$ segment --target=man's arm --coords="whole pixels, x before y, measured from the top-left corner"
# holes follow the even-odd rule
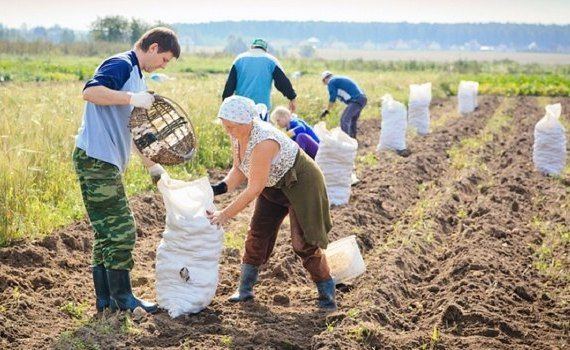
[[[272,75],[274,80],[275,86],[285,97],[291,101],[295,100],[297,95],[290,81],[283,71],[280,66],[276,65]]]
[[[114,105],[126,105],[130,104],[138,107],[149,108],[154,100],[153,96],[146,92],[141,92],[135,93],[120,91],[124,84],[130,77],[131,72],[133,68],[128,62],[123,59],[115,57],[107,60],[101,64],[91,79],[86,84],[83,90],[83,99],[94,104],[103,106]]]
[[[320,117],[320,118],[324,118],[333,109],[337,96],[337,89],[330,82],[327,86],[329,95],[329,101],[327,107],[321,112]]]
[[[148,158],[140,152],[134,143],[134,140],[131,140],[131,147],[134,151],[140,158],[143,165],[149,173],[154,184],[156,184],[160,179],[162,174],[167,172],[160,164],[156,163],[149,158]]]
[[[235,67],[235,65],[232,65],[231,69],[225,84],[224,90],[222,96],[222,100],[223,100],[232,95],[233,95],[237,86],[237,71]]]
[[[130,104],[131,95],[129,93],[121,91],[113,90],[102,85],[88,87],[83,90],[83,100],[93,103],[97,105],[126,105]]]
[[[329,82],[329,84],[327,85],[329,96],[329,107],[331,107],[335,102],[337,98],[338,91],[337,87],[332,84],[334,83]]]

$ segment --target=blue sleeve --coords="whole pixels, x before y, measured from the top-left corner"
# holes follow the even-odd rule
[[[336,101],[337,95],[337,90],[336,86],[333,85],[333,83],[329,82],[328,86],[329,96],[329,102],[333,103],[334,102]]]
[[[129,78],[133,68],[131,64],[123,58],[113,57],[103,62],[99,67],[92,78],[85,84],[84,90],[89,87],[96,86],[104,86],[113,90],[120,90]]]
[[[294,127],[289,129],[288,131],[293,131],[295,136],[299,135],[300,134],[305,133],[305,128],[301,125]]]
[[[295,129],[295,128],[299,126],[299,122],[295,119],[291,119],[289,122],[289,124],[287,130]]]

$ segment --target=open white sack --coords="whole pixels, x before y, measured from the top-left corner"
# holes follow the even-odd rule
[[[357,141],[346,134],[339,127],[328,130],[324,122],[320,122],[314,126],[314,130],[320,140],[319,147],[315,160],[323,173],[325,180],[328,198],[331,205],[342,205],[348,203],[350,197],[352,180],[351,175],[354,169],[354,163],[357,151],[358,145]]]
[[[419,135],[425,135],[429,133],[430,121],[430,113],[429,109],[432,97],[432,87],[431,83],[426,83],[424,84],[411,84],[410,87],[408,110],[408,125],[416,130]]]
[[[546,106],[546,115],[536,124],[534,132],[533,161],[536,168],[543,173],[551,175],[559,175],[564,169],[566,162],[566,140],[565,129],[559,120],[561,113],[561,103]]]
[[[157,249],[156,262],[156,284],[157,300],[160,306],[168,311],[169,315],[173,318],[186,313],[197,313],[210,304],[215,294],[218,282],[218,268],[223,242],[223,231],[210,224],[206,216],[206,210],[215,210],[213,202],[213,192],[207,178],[204,177],[192,182],[188,182],[172,179],[167,174],[163,174],[157,185],[162,195],[166,208],[166,227],[161,241]]]
[[[478,91],[479,83],[472,81],[461,81],[459,85],[457,97],[458,99],[458,109],[461,114],[465,114],[473,112],[478,105],[478,100],[477,102],[478,95]]]
[[[377,151],[386,150],[393,150],[397,151],[406,149],[406,127],[407,129],[406,107],[401,103],[393,99],[391,95],[387,94],[382,97],[382,105],[381,109],[382,113],[381,131],[380,132],[379,143],[377,147]]]

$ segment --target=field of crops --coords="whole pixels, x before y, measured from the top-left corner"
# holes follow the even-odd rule
[[[85,80],[89,78],[101,58],[60,56],[50,57],[29,56],[24,58],[12,56],[0,56],[0,96],[2,111],[0,119],[0,191],[6,194],[0,201],[0,247],[22,238],[37,238],[82,216],[83,212],[76,180],[71,166],[70,157],[74,142],[74,137],[81,120],[83,104],[81,92]],[[364,110],[363,118],[377,118],[379,114],[379,100],[387,92],[406,102],[409,84],[432,81],[434,97],[443,97],[456,94],[458,82],[462,79],[479,80],[481,94],[512,95],[568,96],[570,92],[570,68],[563,66],[522,65],[506,61],[492,63],[484,62],[456,62],[450,64],[426,62],[334,61],[290,59],[283,62],[287,72],[299,71],[304,74],[293,83],[299,95],[299,114],[313,123],[325,102],[326,92],[317,75],[325,68],[356,78],[369,97],[369,107]],[[185,166],[169,170],[176,175],[187,178],[205,174],[207,169],[224,168],[229,162],[228,142],[219,126],[212,124],[218,108],[226,73],[232,61],[231,57],[186,56],[170,65],[166,72],[176,79],[162,83],[149,82],[149,88],[179,102],[190,114],[199,136],[200,146],[198,157]],[[134,159],[126,174],[126,182],[130,195],[151,188],[148,178],[138,160]],[[339,122],[334,113],[328,120],[332,126]],[[274,97],[274,103],[283,103],[283,97],[277,93]]]
[[[376,153],[380,123],[376,106],[366,109],[366,118],[360,125],[356,170],[361,182],[353,187],[349,204],[331,209],[334,226],[330,234],[331,241],[355,234],[368,271],[351,284],[337,288],[338,311],[326,314],[315,309],[316,290],[290,247],[287,222],[280,231],[272,258],[262,269],[254,300],[237,306],[225,300],[234,291],[239,273],[240,252],[252,209],[247,209],[225,227],[225,246],[220,263],[220,281],[213,303],[199,314],[171,319],[165,311],[152,316],[131,312],[93,316],[93,294],[88,267],[92,235],[88,220],[82,219],[34,242],[25,241],[0,250],[0,347],[11,349],[44,348],[67,349],[147,348],[188,349],[195,348],[282,349],[565,349],[569,328],[570,216],[569,167],[561,177],[547,177],[532,169],[533,126],[544,114],[545,103],[562,102],[564,112],[570,108],[569,97],[517,97],[481,96],[478,111],[466,117],[459,116],[454,98],[437,97],[431,106],[433,132],[424,137],[410,135],[408,145],[413,154],[406,159],[389,152]],[[131,204],[138,224],[133,286],[138,296],[155,300],[155,254],[164,226],[164,207],[160,194],[146,193],[134,197]],[[296,83],[305,99],[300,108],[313,116],[323,97],[309,76]],[[198,109],[200,105],[185,91],[199,89],[199,80],[180,78],[159,88],[185,98],[185,106]],[[379,75],[386,83],[380,88],[369,81],[365,87],[376,96],[386,89],[402,95],[414,75]],[[146,176],[135,166],[126,180],[146,187]],[[216,127],[210,123],[215,106],[201,110],[203,126],[213,133]],[[218,206],[227,205],[236,195],[216,197]],[[61,178],[70,177],[66,186],[75,186],[69,168]],[[225,170],[210,171],[212,178],[219,179]],[[218,139],[203,148],[215,145],[218,153],[222,147]],[[215,91],[223,80],[221,76],[211,87]],[[562,118],[566,126],[570,120],[566,111]],[[202,162],[217,158],[203,155]],[[351,72],[363,81],[366,75]],[[436,82],[437,76],[421,76]]]

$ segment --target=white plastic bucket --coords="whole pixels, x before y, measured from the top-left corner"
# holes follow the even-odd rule
[[[325,252],[326,258],[331,271],[331,274],[336,284],[344,283],[364,273],[366,269],[364,262],[354,235],[352,235],[338,240],[329,244]]]

